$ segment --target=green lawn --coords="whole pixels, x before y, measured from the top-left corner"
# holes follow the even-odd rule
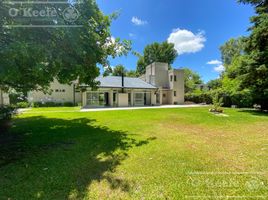
[[[46,199],[50,200],[59,199],[162,199],[267,199],[268,189],[268,115],[242,110],[226,109],[225,113],[230,117],[216,116],[208,112],[208,108],[191,108],[114,111],[83,113],[79,112],[78,108],[41,108],[34,109],[16,117],[11,133],[5,136],[0,147],[0,199],[9,199],[13,200]]]

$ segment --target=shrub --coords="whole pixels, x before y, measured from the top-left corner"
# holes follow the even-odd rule
[[[208,92],[197,92],[193,93],[189,93],[185,94],[185,101],[190,101],[196,103],[202,103],[211,104],[212,102],[212,98],[210,93]]]
[[[10,106],[6,106],[4,107],[0,107],[0,133],[4,133],[10,128],[10,124],[9,121],[11,118],[14,113],[15,115],[15,108]]]
[[[73,102],[64,102],[63,105],[65,107],[73,107],[74,106]]]
[[[66,102],[62,103],[58,102],[34,102],[33,105],[33,107],[62,107],[62,106],[66,107],[70,107],[74,106],[74,104],[71,102]],[[75,104],[75,107],[77,105],[79,104]]]
[[[26,108],[30,107],[30,103],[24,101],[22,102],[18,102],[16,105],[17,108]]]
[[[220,107],[223,106],[223,100],[222,96],[220,99],[219,94],[214,94],[213,99],[213,107],[208,111],[212,112],[216,112],[221,113],[223,112],[223,109]]]

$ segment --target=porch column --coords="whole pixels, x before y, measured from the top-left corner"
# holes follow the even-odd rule
[[[151,105],[156,105],[156,96],[155,91],[151,91]]]
[[[113,90],[110,90],[109,93],[109,98],[108,103],[109,101],[109,106],[111,106],[112,108],[113,104]]]
[[[162,101],[163,93],[161,88],[159,91],[159,101],[160,105],[162,105]]]
[[[130,94],[131,98],[131,106],[134,106],[134,92],[135,91],[131,90],[131,96]]]
[[[82,93],[82,107],[88,106],[87,105],[87,92],[86,91]]]

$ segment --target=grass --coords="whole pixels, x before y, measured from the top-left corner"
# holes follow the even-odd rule
[[[238,199],[267,199],[268,171],[268,115],[246,110],[230,109],[225,110],[230,117],[216,116],[208,112],[208,108],[189,108],[115,111],[84,113],[79,112],[77,108],[37,108],[16,117],[11,131],[0,144],[0,199],[106,199]]]

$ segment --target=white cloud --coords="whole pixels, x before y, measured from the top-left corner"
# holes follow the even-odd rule
[[[221,61],[217,60],[210,60],[212,61],[208,61],[207,64],[212,65],[221,65],[223,63]]]
[[[142,20],[137,17],[132,17],[131,22],[135,25],[139,26],[148,24],[148,22],[144,20]]]
[[[226,68],[222,65],[218,65],[220,66],[214,67],[214,71],[219,72],[219,73],[224,71],[225,69]]]
[[[176,49],[179,55],[187,53],[194,53],[200,51],[203,47],[204,49],[204,43],[206,40],[205,36],[203,31],[200,31],[196,34],[188,30],[182,29],[176,29],[169,35],[168,42],[170,43],[174,43]]]

